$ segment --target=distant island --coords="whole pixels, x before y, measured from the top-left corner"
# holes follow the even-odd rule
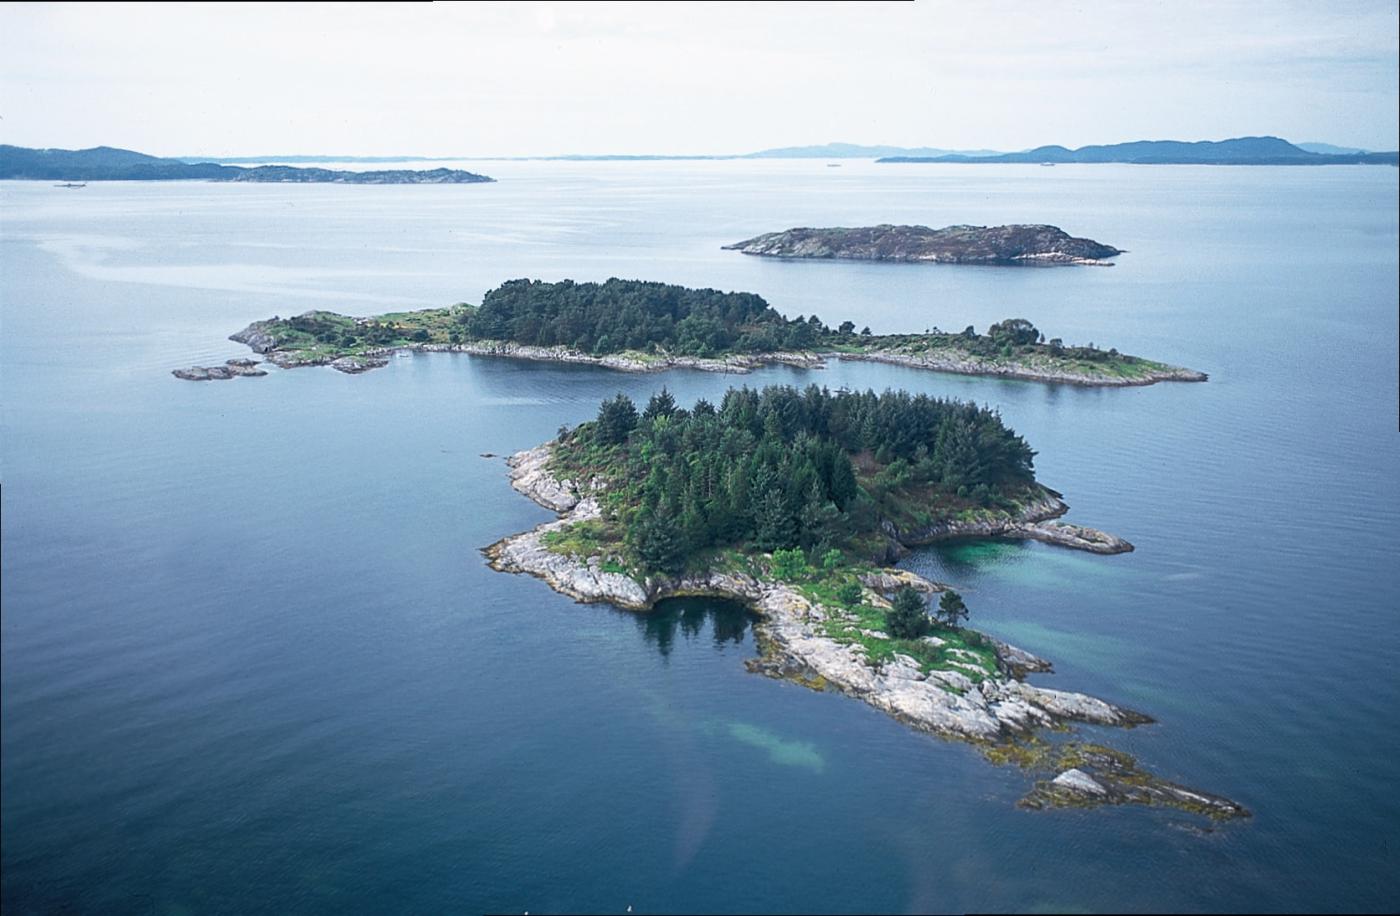
[[[1042,146],[1027,151],[988,156],[955,154],[928,157],[903,155],[883,157],[876,161],[885,163],[971,163],[986,164],[1009,163],[1104,163],[1261,165],[1396,164],[1400,161],[1400,152],[1327,154],[1308,151],[1277,137],[1244,137],[1218,141],[1137,141],[1107,145],[1087,146],[1072,150],[1058,145]]]
[[[851,695],[920,730],[977,744],[994,762],[1013,762],[1042,777],[1020,803],[1027,807],[1083,807],[1120,803],[1164,805],[1220,820],[1249,815],[1228,799],[1167,782],[1139,768],[1130,756],[1098,744],[1046,744],[1034,732],[1076,722],[1125,727],[1152,722],[1148,716],[1089,696],[1029,685],[1025,674],[1051,670],[1049,662],[962,625],[970,610],[957,592],[906,571],[884,567],[913,545],[960,537],[1031,537],[1104,554],[1132,550],[1127,542],[1098,530],[1051,521],[1068,510],[1058,494],[1035,481],[1032,449],[989,408],[902,392],[836,392],[813,386],[730,389],[718,405],[702,400],[682,409],[664,388],[641,410],[622,393],[601,403],[596,419],[509,460],[514,487],[563,517],[492,545],[485,551],[494,569],[537,576],[575,599],[644,611],[667,597],[700,595],[742,602],[762,617],[757,629],[761,655],[748,664],[761,673]],[[940,596],[931,618],[926,600]]]
[[[1105,259],[1123,253],[1118,249],[1089,239],[1072,237],[1057,227],[1046,225],[1008,225],[989,227],[961,225],[935,229],[923,226],[883,225],[859,228],[795,228],[763,235],[722,247],[751,255],[795,259],[846,259],[938,263],[1005,265],[1109,265]]]
[[[391,352],[404,350],[447,351],[523,359],[591,364],[624,371],[653,371],[675,367],[742,373],[771,362],[818,368],[828,358],[876,361],[935,371],[1095,386],[1146,385],[1162,381],[1206,381],[1206,374],[1093,346],[1074,346],[1044,335],[1026,319],[1009,319],[992,325],[981,335],[971,325],[959,332],[932,330],[922,334],[876,335],[848,320],[831,329],[815,315],[786,318],[755,294],[613,278],[603,283],[514,279],[487,293],[479,307],[468,304],[358,318],[321,310],[255,322],[231,336],[282,368],[325,365],[353,374],[386,365]],[[237,377],[251,372],[198,366],[174,371],[178,377],[199,380]]]
[[[1294,145],[1309,152],[1331,155],[1359,155],[1371,152],[1370,150],[1354,147],[1348,147],[1320,142],[1299,142]]]
[[[885,145],[861,145],[846,143],[829,143],[817,145],[776,148],[747,153],[720,154],[586,153],[528,156],[420,156],[416,155],[386,156],[272,154],[261,156],[183,156],[175,158],[188,163],[213,162],[231,164],[262,163],[356,162],[463,161],[703,161],[757,159],[874,159],[884,156],[999,155],[995,150],[961,150],[930,147],[904,147]]]
[[[0,179],[71,181],[137,181],[196,180],[230,182],[333,183],[360,184],[456,184],[490,182],[494,179],[471,172],[456,169],[348,171],[268,165],[251,168],[244,168],[214,163],[189,163],[174,159],[166,159],[127,150],[103,147],[82,150],[38,149],[0,145]]]
[[[913,148],[882,145],[864,145],[835,142],[826,144],[776,148],[745,154],[740,158],[759,159],[836,159],[859,158],[873,159],[892,156],[922,156],[960,155],[969,157],[991,155],[1000,155],[998,151],[985,149],[963,150],[922,147]]]
[[[459,161],[699,161],[765,159],[868,159],[892,162],[952,161],[1025,162],[1070,161],[1054,157],[1073,152],[1061,146],[1043,146],[1032,150],[1002,151],[987,149],[955,149],[927,146],[912,147],[837,142],[822,144],[773,148],[746,153],[706,154],[612,153],[498,156],[465,155],[451,156],[386,156],[275,154],[260,156],[176,156],[185,163],[213,163],[234,164],[265,163]],[[1165,162],[1163,144],[1192,149],[1175,155],[1194,156],[1211,147],[1224,147],[1233,164],[1279,164],[1272,160],[1281,153],[1294,164],[1396,163],[1396,153],[1373,153],[1358,148],[1319,143],[1288,144],[1276,138],[1241,138],[1219,142],[1143,141],[1106,146],[1082,148],[1089,151],[1154,145],[1157,149],[1152,158],[1134,158],[1135,162]],[[1268,140],[1286,144],[1271,150],[1249,149],[1245,143],[1252,140]],[[1326,154],[1325,158],[1296,161],[1296,153],[1284,147],[1303,152]],[[1123,150],[1124,155],[1142,155],[1141,151]],[[1200,158],[1184,158],[1181,162],[1201,162]],[[1130,161],[1125,159],[1101,160],[1082,161]]]

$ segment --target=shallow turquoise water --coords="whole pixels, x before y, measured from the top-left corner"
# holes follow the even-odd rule
[[[0,468],[3,472],[3,904],[6,912],[675,911],[1395,909],[1400,635],[1397,631],[1397,180],[1393,168],[921,167],[787,163],[500,163],[497,185],[463,188],[105,184],[70,193],[39,183],[0,182]],[[907,565],[962,589],[976,624],[1054,659],[1058,673],[1037,680],[1141,707],[1160,722],[1129,732],[1091,730],[1169,777],[1238,798],[1257,816],[1206,836],[1175,828],[1180,816],[1148,809],[1029,814],[1013,807],[1027,782],[961,746],[918,735],[858,702],[750,675],[742,662],[755,652],[745,615],[721,604],[677,603],[650,617],[570,602],[534,580],[490,572],[478,548],[549,516],[508,488],[498,455],[541,442],[620,388],[641,399],[665,383],[682,401],[717,396],[735,377],[679,372],[650,376],[444,355],[407,356],[360,378],[311,369],[205,386],[172,380],[170,368],[245,354],[224,336],[256,318],[320,307],[359,312],[470,301],[508,277],[602,279],[615,275],[758,291],[782,310],[898,331],[1026,317],[1051,334],[1208,370],[1211,382],[1106,392],[957,377],[865,364],[759,371],[743,381],[905,388],[990,403],[1037,448],[1039,477],[1066,494],[1074,519],[1129,537],[1137,553],[1099,558],[1036,544],[956,545],[918,553]],[[787,225],[904,223],[1046,221],[1130,250],[1113,269],[1018,270],[759,261],[717,246]]]

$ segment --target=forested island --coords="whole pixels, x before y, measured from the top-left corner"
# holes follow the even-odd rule
[[[935,230],[925,226],[884,224],[872,227],[848,228],[795,228],[763,235],[722,247],[755,256],[794,259],[846,259],[932,263],[1004,265],[1111,265],[1106,259],[1121,254],[1121,250],[1089,239],[1072,237],[1058,227],[1046,225],[1006,225],[989,227],[958,225]]]
[[[563,517],[485,549],[495,569],[533,574],[571,597],[645,611],[669,596],[702,595],[740,601],[757,612],[760,655],[749,664],[757,672],[855,696],[918,729],[976,744],[994,761],[1018,763],[1039,778],[1022,803],[1030,808],[1130,802],[1168,805],[1223,820],[1248,814],[1228,799],[1169,783],[1139,769],[1131,757],[1100,745],[1048,742],[1036,733],[1074,721],[1128,727],[1152,721],[1147,716],[1089,696],[1032,686],[1025,676],[1050,670],[1049,662],[964,626],[972,612],[957,591],[885,565],[912,545],[955,537],[1032,537],[1102,553],[1132,549],[1111,534],[1050,521],[1068,510],[1057,493],[1036,482],[1032,449],[993,412],[975,405],[900,392],[835,392],[812,386],[729,389],[718,405],[702,400],[684,409],[663,389],[641,409],[623,394],[602,403],[596,418],[510,460],[513,486]]]
[[[769,362],[814,367],[831,358],[878,361],[937,371],[1097,386],[1145,385],[1167,380],[1205,381],[1206,374],[1093,346],[1075,346],[1045,335],[1023,318],[997,322],[980,334],[971,326],[954,333],[934,329],[922,334],[876,335],[848,320],[833,329],[815,315],[787,318],[756,294],[692,288],[649,281],[611,279],[603,283],[514,279],[487,293],[481,303],[357,318],[324,311],[259,321],[231,336],[282,368],[326,364],[347,372],[360,372],[387,364],[387,356],[395,350],[450,351],[528,359],[594,364],[630,372],[685,367],[714,371],[745,372]]]
[[[195,180],[239,182],[382,184],[457,184],[490,182],[495,180],[473,172],[448,168],[351,171],[271,165],[247,168],[208,162],[193,163],[109,147],[97,147],[83,150],[39,149],[0,145],[0,179],[25,179],[75,182],[100,181]]]

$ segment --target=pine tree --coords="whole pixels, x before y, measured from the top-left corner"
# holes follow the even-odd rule
[[[635,405],[625,394],[619,392],[615,398],[603,402],[600,407],[597,423],[599,439],[605,444],[619,444],[625,442],[637,423],[638,417]]]
[[[969,613],[964,601],[959,593],[949,589],[941,595],[937,615],[940,624],[949,629],[956,629],[962,621],[968,619]]]
[[[770,551],[790,546],[796,541],[793,520],[787,509],[781,490],[771,488],[761,492],[755,488],[759,494],[754,513],[754,541],[759,550]]]
[[[923,597],[911,587],[905,586],[896,593],[890,609],[886,614],[887,630],[892,637],[903,639],[917,639],[927,634],[931,624]]]
[[[664,386],[660,392],[652,395],[642,416],[643,420],[650,421],[660,416],[671,417],[676,411],[676,404],[672,396]]]
[[[830,491],[833,501],[838,509],[845,510],[857,494],[859,488],[855,475],[853,466],[848,456],[840,454],[833,460]]]
[[[649,513],[642,511],[640,521],[630,530],[634,541],[632,549],[645,570],[673,574],[682,571],[685,552],[685,546],[679,533],[669,504],[662,502],[655,512]]]
[[[825,498],[819,482],[813,478],[808,488],[806,496],[799,514],[799,540],[804,547],[828,544],[834,527],[839,522],[840,512],[833,503]]]

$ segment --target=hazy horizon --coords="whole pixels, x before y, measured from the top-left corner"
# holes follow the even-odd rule
[[[1014,151],[1052,143],[1072,148],[1145,139],[1195,140],[1267,135],[1376,150],[1396,149],[1400,72],[1395,4],[1358,0],[1321,9],[1307,4],[1180,4],[1169,7],[996,3],[972,9],[925,3],[784,5],[502,4],[379,6],[7,5],[0,9],[0,143],[39,147],[116,146],[164,156],[344,155],[349,156],[526,157],[568,155],[735,155],[773,148],[831,143]]]
[[[756,156],[784,149],[806,150],[827,147],[856,147],[876,149],[931,149],[926,145],[919,147],[902,147],[881,143],[855,143],[839,141],[717,153],[696,154],[676,153],[657,154],[644,151],[577,151],[559,154],[476,155],[469,153],[454,155],[428,155],[412,151],[384,154],[341,153],[323,150],[281,150],[227,154],[215,152],[176,154],[167,158],[191,160],[203,157],[216,161],[297,159],[318,160],[382,160],[387,162],[420,160],[433,161],[499,161],[545,159],[655,158],[676,159],[737,159]],[[1126,139],[1115,143],[1143,141],[1218,142],[1236,138],[1185,138],[1148,137]],[[1029,152],[1031,148],[996,150],[978,148],[974,150],[947,149],[949,153],[972,154],[1009,154]],[[1349,149],[1343,145],[1314,140],[1298,141],[1285,137],[1281,139],[1301,148],[1313,146],[1333,146],[1339,149]],[[792,157],[771,156],[762,158],[826,158],[819,156],[799,156]],[[861,158],[847,155],[832,158]],[[1365,150],[1365,152],[1382,152],[1390,150]],[[59,147],[37,147],[52,149],[64,149]],[[100,147],[112,144],[96,144]]]

